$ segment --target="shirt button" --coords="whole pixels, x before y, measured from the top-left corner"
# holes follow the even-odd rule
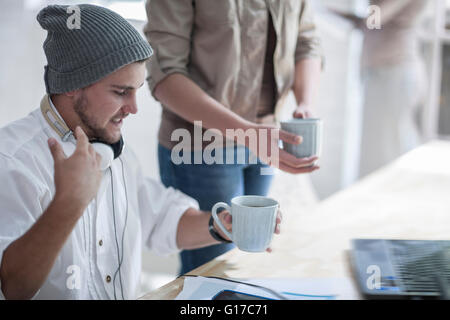
[[[111,282],[111,278],[108,274],[106,277],[106,282],[109,283]]]
[[[103,244],[103,240],[100,240],[99,242],[99,246],[102,246]]]

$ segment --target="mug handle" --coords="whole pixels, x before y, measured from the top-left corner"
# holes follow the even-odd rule
[[[211,211],[212,211],[212,216],[215,221],[219,227],[224,233],[228,238],[232,240],[232,236],[230,232],[227,230],[226,229],[221,222],[217,214],[217,209],[221,208],[225,208],[230,214],[231,216],[231,209],[229,205],[223,202],[219,202],[214,205]]]

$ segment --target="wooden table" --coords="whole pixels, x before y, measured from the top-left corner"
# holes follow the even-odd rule
[[[387,166],[361,180],[350,187],[333,195],[314,207],[307,210],[301,208],[284,212],[281,234],[275,237],[272,243],[273,253],[246,253],[235,249],[188,273],[195,275],[237,278],[352,278],[348,255],[352,238],[429,239],[443,239],[450,240],[450,142],[442,141],[433,141],[414,150]],[[184,278],[179,278],[144,296],[140,299],[174,299],[182,289]]]

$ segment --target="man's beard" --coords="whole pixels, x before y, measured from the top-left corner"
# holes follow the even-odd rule
[[[92,117],[88,115],[87,111],[89,103],[83,92],[80,97],[75,101],[74,108],[75,113],[76,113],[85,127],[89,130],[86,134],[88,135],[90,139],[97,139],[105,142],[111,144],[116,143],[121,138],[114,138],[110,136],[105,128],[101,128],[97,125]]]

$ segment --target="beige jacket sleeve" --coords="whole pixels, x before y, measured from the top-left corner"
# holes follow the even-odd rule
[[[178,0],[174,1],[162,0],[147,0],[146,7],[148,22],[144,28],[144,34],[154,50],[154,54],[147,63],[148,78],[147,78],[152,95],[157,84],[170,74],[177,73],[181,73],[188,76],[187,64],[189,60],[191,39],[191,34],[194,17],[194,10],[192,4],[192,0]]]
[[[316,33],[317,33],[316,27],[314,22],[313,15],[309,1],[303,1],[301,11],[300,9],[299,24],[299,29],[296,48],[295,55],[295,60],[296,62],[303,59],[313,57],[318,57],[322,58],[322,65],[324,59],[321,46],[320,41]]]

